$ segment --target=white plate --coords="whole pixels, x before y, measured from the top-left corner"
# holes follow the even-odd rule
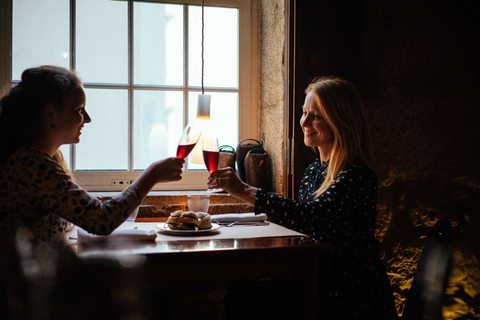
[[[212,223],[212,227],[209,229],[188,230],[181,230],[171,229],[169,228],[167,223],[161,223],[156,225],[156,227],[160,232],[168,234],[177,235],[198,235],[212,232],[220,228],[220,225],[216,223]]]

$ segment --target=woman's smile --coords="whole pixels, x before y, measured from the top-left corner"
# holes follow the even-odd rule
[[[303,104],[303,114],[300,121],[300,124],[304,133],[304,142],[306,146],[311,147],[320,147],[332,144],[333,140],[333,134],[326,121],[322,116],[320,108],[317,104],[313,92],[311,92],[306,95],[304,106]]]
[[[313,131],[304,130],[304,135],[308,137],[310,137],[318,133],[319,132]]]

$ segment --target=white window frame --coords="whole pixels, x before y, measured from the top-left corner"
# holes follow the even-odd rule
[[[259,0],[204,0],[204,6],[211,6],[238,8],[239,12],[239,132],[239,141],[250,138],[258,138],[259,126]],[[142,171],[75,171],[74,175],[80,185],[90,191],[119,191],[140,175]],[[1,45],[0,52],[0,77],[0,87],[4,89],[13,85],[11,72],[12,38],[12,2],[17,0],[2,0],[0,4],[0,41]],[[157,184],[152,190],[202,190],[206,188],[206,183],[209,173],[205,171],[183,171],[182,180],[177,182]],[[145,2],[154,2],[197,5],[201,5],[201,0],[141,0]],[[120,180],[125,183],[113,184],[113,180]]]

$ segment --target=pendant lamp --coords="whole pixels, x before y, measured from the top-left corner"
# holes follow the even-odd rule
[[[202,63],[201,72],[201,85],[202,93],[198,96],[197,111],[197,120],[210,120],[210,105],[211,95],[204,95],[204,0],[202,0],[202,31],[201,46],[202,50],[201,51],[201,59]]]

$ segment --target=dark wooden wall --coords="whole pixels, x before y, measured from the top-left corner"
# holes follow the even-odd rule
[[[362,59],[362,7],[361,2],[323,1],[291,0],[287,5],[287,18],[290,24],[290,49],[288,54],[290,63],[290,81],[289,96],[290,100],[289,121],[291,137],[294,141],[292,151],[293,181],[289,184],[287,194],[294,197],[298,197],[298,188],[303,171],[308,164],[317,156],[303,144],[303,134],[299,122],[302,112],[302,107],[305,97],[304,90],[315,77],[333,75],[341,76],[355,83],[359,83],[361,79]]]

